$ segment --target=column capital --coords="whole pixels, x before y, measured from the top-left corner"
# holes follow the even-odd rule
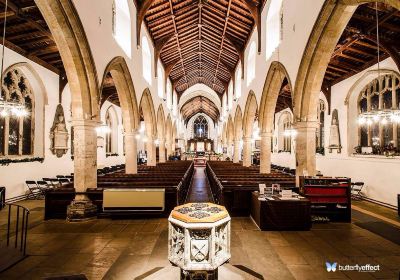
[[[261,138],[266,137],[267,138],[272,137],[273,133],[271,132],[261,132],[260,135]]]
[[[243,142],[251,142],[252,138],[247,136],[245,137],[243,137]]]
[[[318,128],[319,124],[317,121],[298,121],[293,124],[293,128],[298,129],[314,129]]]
[[[137,133],[137,130],[136,130],[129,132],[125,132],[123,133],[125,137],[136,137]]]
[[[71,126],[77,127],[81,126],[82,127],[96,127],[100,125],[101,123],[102,122],[98,120],[80,119],[72,119],[71,124],[73,125]]]

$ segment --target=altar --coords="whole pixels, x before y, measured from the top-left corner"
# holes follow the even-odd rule
[[[188,203],[174,208],[169,217],[168,257],[169,261],[181,269],[181,279],[193,279],[196,277],[200,277],[211,280],[218,279],[218,267],[224,264],[231,258],[230,249],[230,223],[231,219],[225,207],[210,203]]]

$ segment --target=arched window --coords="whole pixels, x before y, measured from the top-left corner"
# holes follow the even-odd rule
[[[111,106],[107,109],[105,117],[105,123],[108,128],[108,133],[105,134],[105,146],[106,154],[114,154],[118,152],[118,129],[117,118],[117,114],[112,106]]]
[[[382,148],[391,146],[397,148],[400,146],[400,116],[392,114],[389,110],[393,109],[400,110],[400,104],[398,103],[400,100],[400,82],[399,76],[392,74],[385,74],[373,80],[363,88],[359,96],[358,103],[359,121],[360,125],[359,130],[359,145],[363,147],[369,147],[373,146]]]
[[[292,127],[291,116],[289,112],[285,111],[283,111],[278,120],[278,151],[285,152],[291,152],[292,134]]]
[[[283,150],[286,152],[291,152],[291,147],[292,135],[288,133],[285,133],[284,135],[284,145]],[[286,131],[290,131],[291,129],[291,123],[289,118],[286,118],[283,123],[283,126],[284,132]]]
[[[222,100],[222,117],[224,118],[226,116],[227,112],[227,95],[226,91],[223,95]]]
[[[143,76],[146,81],[151,85],[152,79],[152,60],[151,55],[150,48],[147,37],[145,36],[143,36],[141,41],[142,49],[142,66]]]
[[[107,110],[106,119],[106,125],[109,129],[110,133],[107,133],[106,136],[106,152],[107,154],[111,154],[112,152],[113,141],[112,136],[112,128],[113,126],[111,117],[108,111]]]
[[[208,122],[204,116],[201,115],[197,117],[193,124],[193,134],[195,138],[208,138]]]
[[[158,63],[157,71],[158,89],[158,95],[160,98],[164,98],[164,80],[165,82],[164,75],[164,70],[159,60]]]
[[[266,59],[268,60],[279,45],[281,41],[281,32],[282,18],[281,14],[282,6],[282,0],[272,0],[268,12],[266,22]]]
[[[131,20],[129,7],[128,0],[114,0],[112,7],[112,31],[115,39],[118,44],[126,54],[127,56],[131,58]]]
[[[241,97],[241,89],[242,73],[242,69],[240,63],[239,63],[237,67],[238,67],[237,74],[236,72],[235,87],[235,98],[237,99]]]
[[[169,79],[167,79],[166,90],[167,107],[170,110],[172,110],[172,87],[171,83]]]
[[[252,81],[255,77],[256,59],[256,43],[253,41],[250,46],[249,52],[247,60],[247,86],[249,86]]]
[[[232,109],[233,103],[233,86],[232,81],[231,81],[228,86],[228,110]]]
[[[325,104],[323,100],[319,100],[318,114],[317,116],[318,120],[318,124],[316,136],[316,145],[317,149],[321,150],[321,148],[324,148],[325,136],[324,130],[325,114]]]
[[[2,85],[2,91],[0,95],[0,100],[11,101],[24,107],[25,114],[21,114],[21,111],[10,112],[2,108],[0,115],[0,156],[12,156],[33,155],[34,123],[34,96],[29,82],[23,74],[22,72],[17,69],[12,69],[6,73],[5,73]]]

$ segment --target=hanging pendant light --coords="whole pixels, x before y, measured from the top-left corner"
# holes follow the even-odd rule
[[[1,94],[0,95],[0,117],[6,117],[12,115],[16,116],[17,117],[23,117],[27,115],[29,113],[25,110],[25,106],[17,102],[13,101],[8,101],[4,99],[3,98]],[[8,4],[8,0],[5,0],[5,4],[4,17],[2,46],[2,51],[0,75],[1,87],[0,91],[4,91],[3,90],[2,86],[4,81],[3,80],[4,62],[6,33],[7,17]]]
[[[365,125],[363,124],[371,125],[379,122],[383,125],[390,123],[388,122],[400,124],[400,109],[391,109],[393,108],[386,109],[384,105],[384,109],[374,109],[370,111],[363,112],[359,115],[358,120],[359,125]],[[376,31],[377,55],[377,76],[378,82],[380,75],[380,40],[379,21],[378,6],[378,2],[375,2]]]

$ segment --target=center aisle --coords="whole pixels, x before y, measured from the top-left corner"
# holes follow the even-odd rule
[[[207,177],[205,173],[205,167],[195,167],[194,174],[192,180],[187,197],[186,202],[186,203],[193,202],[213,202],[213,199],[211,189],[209,185]]]

